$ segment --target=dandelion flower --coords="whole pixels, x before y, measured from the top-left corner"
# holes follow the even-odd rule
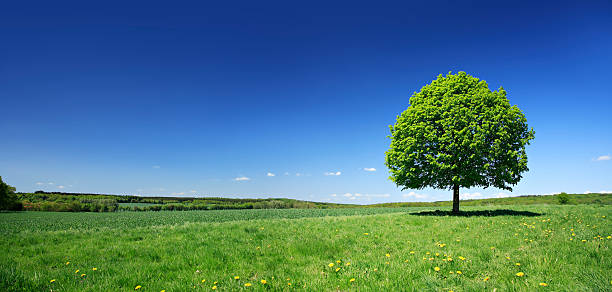
[[[201,281],[202,283],[206,282],[206,279],[204,279]]]
[[[340,264],[341,262],[341,260],[337,260],[336,263]]]
[[[410,254],[414,254],[415,252],[414,251],[410,251]]]
[[[463,273],[459,270],[455,272],[458,274],[462,274]]]
[[[236,280],[239,280],[241,278],[238,276],[234,276],[235,281]]]
[[[142,286],[141,285],[137,285],[135,288],[135,290],[138,290],[142,288]]]
[[[350,266],[351,264],[352,263],[349,262],[345,263],[345,266]]]
[[[545,287],[549,285],[546,283],[543,282],[539,283],[539,286],[542,286]]]
[[[92,271],[97,271],[97,269],[98,268],[94,267],[93,266]]]
[[[216,290],[217,288],[216,284],[215,286],[212,286],[211,288],[212,290]]]
[[[265,279],[263,279],[260,281],[262,285],[263,283],[264,285],[268,283],[267,282]]]
[[[250,283],[245,283],[244,285],[245,287],[249,287],[253,285]]]
[[[389,258],[390,256],[391,255],[387,253],[385,256]]]
[[[333,267],[334,265],[334,263],[329,263],[328,265],[329,267]]]
[[[69,265],[71,263],[69,261],[65,263],[65,265]]]
[[[213,285],[215,285],[219,282],[215,281],[214,280]]]
[[[82,275],[81,273],[81,277],[85,277],[87,275],[83,273]]]
[[[53,283],[57,280],[53,279],[49,281],[51,282],[49,283]]]
[[[460,256],[458,258],[463,261],[467,258]]]
[[[342,268],[339,267],[334,270],[337,272]]]
[[[491,278],[488,277],[486,277],[482,280],[486,282],[487,281]]]
[[[524,273],[523,272],[520,272],[516,273],[516,276],[521,277],[525,276],[524,275]]]
[[[351,278],[349,281],[350,283],[355,282],[355,278]]]
[[[289,287],[290,286],[293,285],[289,282],[287,283]]]
[[[368,233],[362,233],[367,236],[368,235],[370,234]]]
[[[520,266],[521,264],[517,262],[518,263],[515,263],[516,266]]]
[[[165,292],[167,290],[162,290],[159,292]]]
[[[435,268],[434,266],[434,270],[437,271],[435,272],[440,271],[440,268],[436,266]]]

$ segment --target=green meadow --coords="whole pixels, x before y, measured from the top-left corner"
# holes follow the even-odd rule
[[[588,205],[541,205],[465,207],[463,216],[451,216],[432,207],[382,208],[231,210],[88,213],[22,212],[0,214],[1,249],[0,264],[0,287],[2,291],[235,291],[239,290],[276,291],[385,291],[610,291],[612,287],[611,217],[612,205]]]

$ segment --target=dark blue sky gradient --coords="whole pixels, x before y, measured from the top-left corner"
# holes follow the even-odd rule
[[[35,190],[137,194],[214,195],[252,197],[279,196],[324,201],[366,202],[417,200],[411,191],[427,196],[418,200],[450,199],[448,190],[399,190],[388,180],[383,155],[389,144],[388,127],[407,106],[410,95],[442,73],[464,71],[487,81],[492,90],[504,86],[511,102],[523,109],[537,137],[528,149],[530,170],[511,195],[612,190],[612,161],[604,159],[612,153],[611,125],[612,5],[604,1],[567,2],[495,1],[380,2],[208,1],[155,3],[150,1],[92,2],[15,1],[0,4],[0,131],[4,139],[0,146],[0,175],[20,191]],[[463,190],[473,196],[497,196],[501,190]],[[327,176],[323,173],[339,171],[341,176]],[[249,181],[234,181],[239,177],[248,177]],[[373,173],[362,168],[377,168]]]

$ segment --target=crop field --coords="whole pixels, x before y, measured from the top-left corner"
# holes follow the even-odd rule
[[[612,210],[610,205],[514,206],[464,207],[465,216],[448,216],[443,212],[432,212],[436,208],[378,208],[186,211],[164,212],[65,213],[35,212],[0,213],[1,248],[0,263],[0,291],[176,291],[247,290],[268,291],[378,291],[391,290],[414,291],[556,291],[610,291],[612,287],[612,226],[609,222]]]

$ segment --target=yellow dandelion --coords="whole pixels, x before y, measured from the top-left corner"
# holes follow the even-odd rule
[[[605,238],[609,239],[612,239],[612,236],[608,236]]]
[[[368,233],[363,233],[363,235],[367,235],[366,236],[370,234]]]
[[[51,279],[50,282],[50,283],[54,283],[56,280],[55,279]]]
[[[447,259],[448,261],[452,261],[453,259],[449,257]]]
[[[236,280],[239,280],[241,278],[238,276],[234,276],[235,281]]]
[[[211,288],[212,290],[216,290],[217,288],[216,284],[215,286],[212,286]]]
[[[459,270],[455,272],[458,274],[462,274],[463,273]]]
[[[549,285],[546,283],[543,282],[539,283],[539,286],[542,286],[545,287]]]
[[[165,292],[167,290],[162,290],[159,292]]]
[[[334,263],[329,263],[328,265],[329,267],[333,267],[334,265]]]
[[[582,242],[587,242],[587,240],[582,240]]]
[[[206,279],[204,279],[201,281],[202,283],[206,282]]]
[[[435,255],[436,257],[440,255],[439,253],[435,253]]]
[[[262,285],[263,283],[264,285],[268,283],[267,282],[265,279],[263,279],[260,281]]]
[[[410,254],[414,254],[415,252],[414,251],[410,251]]]
[[[342,268],[339,267],[334,270],[337,272]]]
[[[215,285],[219,282],[215,281],[214,280],[213,285]]]
[[[389,258],[390,256],[391,255],[387,253],[387,254],[384,255]]]
[[[435,272],[440,271],[440,268],[436,266],[435,268],[434,266],[434,270],[437,271]]]
[[[65,263],[65,265],[69,265],[71,263],[69,261]]]
[[[341,260],[337,260],[336,263],[340,264],[341,262]]]
[[[85,277],[87,275],[83,273],[82,275],[81,273],[81,277]]]
[[[515,263],[516,266],[520,266],[521,264],[517,262],[518,263]]]
[[[488,277],[486,277],[482,280],[486,282],[487,281],[491,278]]]
[[[74,273],[77,274],[75,273],[79,273],[80,270],[78,268]]]
[[[522,277],[525,275],[523,272],[519,272],[515,274],[517,275],[515,276]]]
[[[458,258],[463,261],[467,258],[460,256]]]
[[[93,266],[92,271],[97,271],[97,269],[98,268],[94,267]]]
[[[289,286],[293,285],[289,282],[286,284]]]
[[[253,285],[250,283],[245,283],[244,285],[245,287],[249,287]]]
[[[345,266],[350,266],[351,264],[352,263],[349,262],[345,263]]]
[[[355,282],[355,278],[351,278],[349,281],[350,283]]]
[[[138,290],[142,288],[142,286],[141,285],[137,285],[135,288],[135,290]]]

